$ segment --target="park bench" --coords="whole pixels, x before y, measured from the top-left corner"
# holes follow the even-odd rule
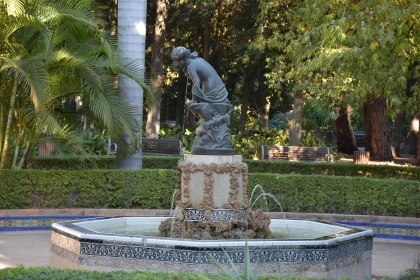
[[[278,160],[301,161],[317,161],[326,162],[330,161],[330,155],[329,148],[325,147],[311,147],[289,146],[262,146],[262,160]]]
[[[144,155],[148,155],[171,156],[179,156],[183,155],[183,150],[181,141],[177,140],[157,139],[143,138],[142,141],[142,154]]]

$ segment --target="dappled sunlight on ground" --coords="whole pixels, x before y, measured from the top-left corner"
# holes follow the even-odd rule
[[[6,260],[10,260],[8,259],[10,258],[0,253],[0,269],[2,269],[8,267],[13,267],[13,265],[10,265],[12,264],[6,262]]]

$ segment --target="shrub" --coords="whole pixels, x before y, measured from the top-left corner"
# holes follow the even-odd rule
[[[386,178],[416,180],[420,180],[420,169],[416,167],[409,167],[382,165],[359,165],[343,163],[325,163],[303,162],[277,161],[245,160],[243,161],[248,164],[249,173],[261,173],[292,174],[317,175],[346,176],[373,178]],[[113,169],[115,166],[115,157],[111,156],[104,156],[98,158],[95,162],[91,161],[81,162],[79,157],[71,157],[60,159],[56,157],[34,157],[28,169],[65,169],[69,170],[100,169]],[[177,163],[183,157],[167,156],[143,156],[143,168],[148,169],[177,169]]]
[[[24,208],[71,208],[75,207],[98,208],[169,208],[173,191],[177,180],[175,170],[148,170],[144,169],[139,171],[119,170],[76,170],[72,171],[64,170],[0,170],[0,209]]]
[[[79,171],[57,170],[0,170],[0,209],[39,208],[156,208],[170,208],[172,194],[175,188],[177,180],[177,170],[144,169],[135,171],[125,170],[83,170]],[[274,195],[282,203],[283,211],[294,212],[304,212],[403,216],[420,217],[420,182],[407,180],[376,179],[318,175],[251,173],[249,177],[248,195],[256,184],[261,184],[266,191]],[[269,199],[268,210],[273,211],[279,211],[280,207]]]
[[[27,167],[27,169],[63,170],[79,170],[102,169],[115,169],[115,156],[102,156],[82,161],[80,157],[74,156],[64,157],[50,156],[48,157],[33,157]],[[183,157],[169,156],[143,156],[143,168],[148,169],[176,169],[178,161]]]
[[[416,167],[407,167],[383,165],[360,165],[344,163],[333,163],[311,162],[270,161],[266,160],[260,161],[256,161],[244,160],[248,165],[249,172],[256,173],[263,172],[267,173],[288,174],[320,175],[339,176],[346,176],[370,178],[386,178],[393,179],[416,180],[420,180],[420,169]]]
[[[188,272],[178,273],[152,272],[140,271],[124,271],[122,270],[109,272],[65,269],[54,269],[47,267],[41,267],[25,268],[22,266],[15,268],[5,268],[0,270],[0,279],[31,279],[44,280],[57,279],[80,280],[100,280],[104,279],[111,280],[129,280],[133,279],[140,280],[171,280],[169,279],[178,280],[186,280],[209,279],[228,280],[232,278],[216,275],[202,275],[195,273],[186,273]],[[266,280],[270,279],[275,280],[308,280],[312,279],[315,280],[315,278],[305,278],[290,276],[272,276],[266,277],[262,276],[257,279]],[[348,278],[339,278],[344,280]]]

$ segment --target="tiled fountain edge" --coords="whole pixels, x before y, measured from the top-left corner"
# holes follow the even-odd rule
[[[99,217],[132,216],[165,216],[169,215],[169,210],[165,209],[100,209],[73,208],[69,209],[6,209],[0,210],[0,231],[19,231],[42,230],[49,230],[52,223],[58,221]],[[408,217],[361,215],[328,214],[322,213],[271,212],[267,214],[272,218],[304,219],[311,220],[321,220],[337,222],[355,226],[365,227],[373,230],[376,238],[388,238],[395,239],[416,240],[420,241],[420,218]]]

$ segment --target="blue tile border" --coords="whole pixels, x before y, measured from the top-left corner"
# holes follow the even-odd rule
[[[358,222],[346,222],[336,221],[336,223],[344,224],[348,225],[357,226],[361,226],[361,227],[365,226],[376,227],[395,228],[418,229],[420,229],[420,224],[416,225],[414,224],[394,223],[372,222],[374,223]]]
[[[420,241],[420,224],[391,223],[375,222],[371,223],[363,222],[345,222],[337,221],[336,223],[347,225],[354,226],[362,227],[372,229],[375,235],[375,238],[379,238],[401,240],[405,240]]]
[[[30,216],[12,216],[0,217],[0,232],[26,231],[45,230],[51,230],[51,223],[68,220],[78,220],[83,219],[100,218],[104,216],[94,216],[72,215],[55,215],[57,216],[49,215],[32,215]],[[9,226],[5,225],[5,224],[10,222],[14,226]],[[40,223],[42,225],[36,225]]]
[[[46,219],[81,219],[94,218],[103,217],[101,216],[94,216],[74,215],[31,215],[29,216],[0,216],[0,220],[19,220]]]

